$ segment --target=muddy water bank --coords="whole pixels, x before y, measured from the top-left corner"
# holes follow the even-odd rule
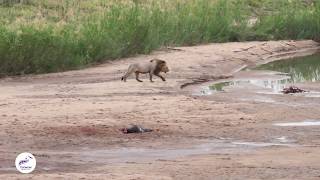
[[[37,158],[37,163],[41,166],[37,168],[40,172],[53,171],[66,171],[71,169],[80,165],[90,166],[119,164],[126,163],[137,163],[137,164],[171,160],[193,156],[210,155],[223,155],[246,154],[261,150],[261,149],[271,147],[301,147],[293,142],[293,141],[283,137],[269,139],[269,142],[249,142],[229,139],[227,140],[218,139],[212,140],[204,140],[188,139],[189,143],[184,145],[180,144],[179,146],[163,147],[150,148],[142,147],[133,147],[111,148],[100,149],[89,147],[84,147],[78,150],[66,151],[54,151],[50,150],[42,151],[33,151],[33,153]],[[9,167],[0,167],[0,172],[15,172],[14,166]],[[56,160],[51,161],[52,157]]]
[[[312,82],[316,82],[320,80],[320,54],[315,54],[315,55],[278,61],[268,63],[257,67],[252,69],[244,69],[245,73],[243,72],[236,73],[233,78],[225,81],[224,80],[220,80],[207,87],[209,88],[205,88],[199,93],[206,94],[211,94],[215,92],[224,91],[225,88],[231,87],[235,88],[244,86],[249,87],[254,86],[270,90],[270,93],[280,93],[284,88],[292,86],[298,83]],[[310,92],[309,96],[314,96],[320,92]]]

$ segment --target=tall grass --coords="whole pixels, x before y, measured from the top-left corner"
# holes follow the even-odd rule
[[[252,4],[257,8],[262,8],[276,6],[271,0],[266,5],[260,0],[192,0],[188,1],[174,0],[158,0],[151,1],[139,0],[131,1],[127,0],[114,2],[103,0],[86,1],[64,0],[60,2],[46,0],[36,1],[28,0],[26,4],[12,4],[0,7],[0,74],[7,75],[13,75],[31,73],[40,73],[62,71],[81,67],[106,60],[129,56],[140,53],[148,53],[153,50],[165,46],[195,45],[201,43],[254,40],[319,38],[320,3],[305,6],[301,3],[283,0],[282,8],[278,6],[276,12],[268,12],[257,15],[252,13]],[[257,16],[258,23],[252,26],[248,26],[248,20],[253,16]]]
[[[266,39],[273,39],[277,40],[282,39],[313,39],[319,41],[320,39],[320,0],[315,0],[311,5],[307,5],[301,2],[304,1],[282,1],[276,2],[274,1],[271,5],[271,9],[277,9],[276,11],[272,11],[268,14],[260,16],[258,24],[254,28],[255,33],[259,34],[263,34],[269,38]]]

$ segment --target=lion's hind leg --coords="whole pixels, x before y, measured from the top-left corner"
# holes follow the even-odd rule
[[[143,82],[143,81],[139,79],[139,72],[135,72],[137,82],[138,81],[139,82]]]

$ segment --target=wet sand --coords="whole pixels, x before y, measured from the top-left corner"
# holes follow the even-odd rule
[[[256,42],[211,44],[192,47],[181,47],[170,50],[157,51],[150,55],[145,55],[113,61],[95,67],[68,72],[5,78],[0,80],[1,87],[0,102],[0,152],[0,179],[61,179],[210,179],[320,179],[320,145],[319,126],[274,126],[275,123],[303,122],[309,120],[320,121],[320,97],[312,97],[266,93],[257,93],[263,90],[249,87],[231,88],[227,91],[206,96],[195,95],[202,87],[224,77],[237,76],[237,72],[242,68],[286,58],[309,55],[319,51],[319,45],[312,41],[273,41],[269,42]],[[171,71],[165,75],[168,81],[164,82],[156,78],[154,83],[150,83],[146,75],[140,78],[145,82],[139,83],[132,77],[125,83],[119,80],[131,63],[149,60],[153,58],[159,58],[167,61]],[[33,153],[37,159],[37,168],[31,175],[19,174],[13,165],[16,155],[25,151]],[[155,132],[139,134],[124,134],[118,130],[131,124],[139,124],[147,128],[153,128]],[[314,91],[320,91],[320,82],[298,84],[302,88]]]

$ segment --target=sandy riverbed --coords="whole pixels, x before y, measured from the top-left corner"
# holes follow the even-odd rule
[[[1,79],[0,108],[0,179],[32,178],[37,179],[65,178],[70,179],[242,179],[250,178],[257,179],[320,179],[320,133],[319,126],[299,127],[283,127],[273,126],[273,123],[302,121],[307,119],[320,120],[320,98],[309,98],[297,96],[268,94],[257,94],[243,90],[221,93],[210,96],[197,96],[192,94],[204,85],[195,83],[199,81],[214,81],[220,77],[233,75],[241,68],[280,59],[312,54],[319,50],[318,44],[312,41],[280,41],[276,42],[254,42],[213,44],[191,47],[181,47],[171,50],[157,51],[150,55],[142,55],[110,62],[98,66],[77,71]],[[146,61],[152,58],[160,58],[167,61],[171,71],[165,75],[168,81],[164,82],[156,78],[154,83],[149,82],[147,76],[140,76],[145,82],[139,83],[131,77],[125,84],[119,80],[131,62]],[[13,165],[16,155],[25,151],[33,153],[37,159],[37,168],[31,175],[19,174]],[[122,134],[119,129],[131,124],[140,124],[148,128],[153,128],[156,132],[139,134]],[[320,92],[320,83],[303,83],[301,87]],[[181,85],[188,85],[181,90]]]

